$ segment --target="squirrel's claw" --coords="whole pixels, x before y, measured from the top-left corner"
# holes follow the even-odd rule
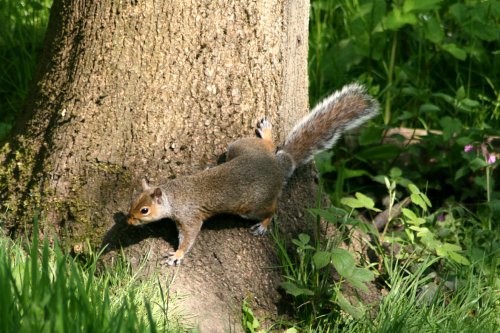
[[[258,223],[250,227],[250,230],[254,235],[259,236],[265,235],[267,233],[267,229],[266,227],[261,224],[263,223]]]

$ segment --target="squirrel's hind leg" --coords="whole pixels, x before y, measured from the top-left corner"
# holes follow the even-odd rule
[[[257,123],[255,131],[257,137],[251,137],[243,138],[229,144],[226,154],[226,163],[238,156],[256,154],[254,155],[268,154],[274,156],[276,149],[272,139],[272,124],[264,118]]]
[[[258,223],[254,225],[250,228],[251,232],[255,235],[264,235],[267,233],[269,225],[272,219],[272,216],[271,216]]]
[[[261,139],[273,142],[272,135],[272,124],[264,117],[257,123],[255,131],[257,137],[261,138]]]
[[[259,211],[254,212],[254,217],[260,218],[261,222],[254,225],[250,228],[251,232],[255,235],[263,235],[267,232],[269,225],[276,210],[277,204],[276,200],[274,200],[270,206],[267,206],[263,209],[257,210]]]

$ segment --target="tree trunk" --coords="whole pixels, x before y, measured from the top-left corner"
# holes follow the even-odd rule
[[[37,214],[43,219],[46,235],[56,234],[70,250],[79,251],[88,240],[92,245],[107,244],[111,254],[122,244],[132,260],[140,259],[151,247],[153,264],[176,245],[177,232],[170,220],[141,229],[125,227],[122,223],[135,189],[145,175],[154,184],[176,176],[193,173],[214,164],[229,142],[241,137],[253,135],[253,126],[260,117],[267,116],[273,123],[278,142],[307,111],[307,54],[309,2],[305,0],[205,1],[166,1],[55,0],[52,8],[45,49],[39,66],[36,84],[26,106],[26,116],[17,123],[12,140],[3,146],[1,151],[0,192],[3,225],[15,238]],[[251,236],[247,228],[253,223],[230,217],[220,217],[208,223],[179,273],[174,288],[199,300],[188,303],[191,312],[200,314],[200,325],[210,332],[210,323],[220,327],[229,324],[228,317],[232,310],[238,310],[242,298],[252,296],[257,307],[272,312],[276,312],[278,274],[270,268],[276,266],[271,238]],[[311,173],[302,171],[302,178],[293,179],[283,194],[278,219],[294,229],[303,218],[303,207],[309,206],[315,195]]]

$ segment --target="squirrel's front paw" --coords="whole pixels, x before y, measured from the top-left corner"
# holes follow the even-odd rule
[[[184,257],[184,255],[183,251],[179,251],[179,250],[174,252],[170,252],[167,254],[167,258],[165,262],[165,263],[171,266],[174,265],[180,265]]]

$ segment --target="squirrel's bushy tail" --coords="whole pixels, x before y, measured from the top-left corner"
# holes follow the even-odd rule
[[[277,157],[290,176],[293,172],[295,168],[310,161],[314,155],[329,148],[333,147],[336,142],[344,131],[352,129],[360,125],[377,114],[379,106],[378,102],[368,95],[363,87],[358,84],[351,84],[343,87],[341,90],[334,93],[315,106],[313,110],[296,125],[288,136],[282,147],[277,153]]]

